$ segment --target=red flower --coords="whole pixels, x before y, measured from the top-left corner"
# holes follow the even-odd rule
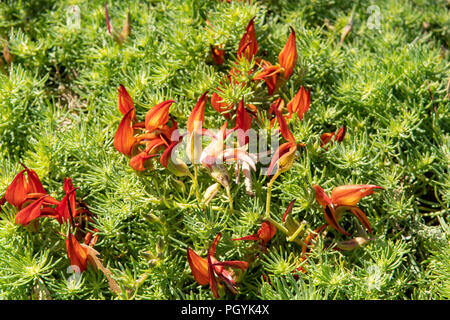
[[[330,198],[320,186],[314,185],[313,187],[316,191],[316,201],[323,207],[325,219],[328,225],[332,226],[333,228],[347,236],[351,235],[343,229],[337,222],[340,218],[344,211],[349,210],[357,217],[368,230],[372,234],[372,230],[370,224],[366,215],[356,205],[361,198],[374,193],[373,189],[382,189],[384,188],[374,185],[368,185],[361,184],[357,185],[346,185],[337,187],[332,190]]]
[[[27,168],[23,163],[22,165],[25,169],[19,172],[7,188],[5,192],[4,198],[7,202],[16,207],[20,209],[27,200],[34,200],[41,197],[47,193],[43,187],[41,182],[34,170]],[[25,177],[25,171],[28,174]]]
[[[346,132],[346,127],[344,124],[337,132],[323,133],[320,138],[321,142],[321,147],[323,147],[330,142],[335,141],[340,142],[344,139]]]
[[[265,245],[273,238],[276,233],[277,230],[275,226],[273,225],[268,221],[263,221],[260,228],[259,229],[256,234],[251,235],[239,238],[231,239],[234,240],[247,240],[260,241],[263,246],[267,246]]]
[[[172,100],[167,100],[152,107],[147,113],[145,118],[145,122],[137,122],[133,101],[123,85],[120,85],[118,92],[118,104],[120,112],[124,115],[120,123],[114,139],[114,147],[120,152],[130,157],[130,166],[137,171],[143,171],[149,168],[151,165],[150,159],[157,156],[157,152],[161,149],[169,147],[172,142],[172,134],[178,129],[177,124],[169,115],[170,106],[176,101]],[[169,119],[171,119],[172,127],[168,126]]]
[[[283,82],[287,80],[292,74],[298,58],[296,46],[295,33],[291,27],[291,33],[284,47],[279,55],[279,65],[273,65],[269,62],[264,60],[263,59],[259,65],[264,69],[256,75],[252,80],[264,80],[268,88],[268,94],[271,95],[281,86]],[[281,77],[282,73],[285,76]]]
[[[247,262],[243,261],[227,261],[219,262],[214,256],[217,245],[221,237],[221,233],[219,233],[214,240],[207,255],[207,258],[202,258],[190,248],[187,249],[187,259],[195,280],[201,285],[205,285],[209,284],[215,299],[219,298],[219,286],[223,283],[232,294],[237,294],[237,286],[233,269],[239,269],[244,272],[249,266]]]

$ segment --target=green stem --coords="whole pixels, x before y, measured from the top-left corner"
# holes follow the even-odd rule
[[[279,230],[285,234],[287,236],[288,236],[287,240],[291,242],[294,242],[299,245],[302,246],[304,245],[303,241],[297,237],[298,234],[301,230],[297,233],[296,231],[296,236],[294,237],[290,236],[289,233],[288,229],[273,219],[269,217],[266,219],[265,220],[270,222],[272,224]],[[303,225],[303,228],[301,226],[299,229],[301,228],[302,229],[305,227]]]
[[[270,213],[271,195],[271,189],[273,184],[276,179],[276,178],[282,173],[278,171],[272,178],[269,182],[267,186],[267,191],[266,206],[266,210],[264,218],[264,220],[267,220],[269,217],[270,219]]]
[[[193,182],[193,185],[195,192],[196,197],[198,202],[201,203],[202,201],[202,200],[199,193],[198,178],[198,172],[197,167],[194,163],[194,175],[190,174],[189,175],[191,178]]]

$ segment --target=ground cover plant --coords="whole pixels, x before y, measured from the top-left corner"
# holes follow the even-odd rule
[[[0,3],[0,156],[0,299],[446,299],[450,298],[449,199],[449,108],[450,90],[449,37],[449,1],[293,1],[183,0],[165,1],[4,1]]]

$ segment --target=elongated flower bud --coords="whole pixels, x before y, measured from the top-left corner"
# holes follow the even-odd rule
[[[362,246],[368,242],[368,239],[361,237],[357,237],[349,240],[341,241],[337,242],[336,246],[340,249],[343,250],[353,250],[361,246]]]
[[[218,183],[214,183],[214,184],[208,187],[204,194],[202,201],[205,205],[208,205],[210,202],[216,195],[220,189],[221,185]]]

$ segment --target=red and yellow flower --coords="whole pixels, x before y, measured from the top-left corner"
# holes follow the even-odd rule
[[[224,285],[233,294],[237,294],[238,290],[237,291],[236,275],[233,269],[238,269],[243,272],[248,269],[249,265],[246,261],[219,261],[214,257],[217,245],[221,237],[221,232],[215,238],[209,250],[206,258],[200,257],[196,252],[189,248],[187,250],[187,257],[189,265],[195,280],[201,285],[209,285],[215,299],[220,298],[219,290]]]
[[[280,53],[278,57],[279,63],[273,66],[269,61],[263,60],[258,65],[263,69],[253,77],[253,80],[264,80],[267,86],[269,95],[273,95],[278,88],[287,80],[289,79],[292,74],[298,58],[295,35],[295,31],[291,27],[291,32],[289,37],[284,47]]]
[[[114,142],[114,147],[120,152],[130,157],[130,166],[137,171],[144,171],[152,165],[149,161],[154,157],[158,156],[157,152],[167,148],[171,145],[174,133],[178,129],[177,122],[170,117],[169,111],[170,107],[175,101],[173,100],[166,100],[154,106],[147,112],[144,122],[137,122],[136,113],[132,99],[123,85],[120,85],[118,92],[118,107],[123,116],[115,135]],[[171,127],[167,124],[171,122]]]
[[[350,236],[350,234],[341,227],[338,222],[344,212],[348,210],[354,214],[368,230],[370,234],[372,231],[368,218],[361,209],[356,206],[360,199],[374,193],[374,189],[384,189],[376,185],[358,184],[356,185],[345,185],[334,188],[331,193],[331,197],[329,197],[321,187],[317,185],[312,186],[316,192],[316,201],[323,207],[324,215],[327,224],[346,236]]]

